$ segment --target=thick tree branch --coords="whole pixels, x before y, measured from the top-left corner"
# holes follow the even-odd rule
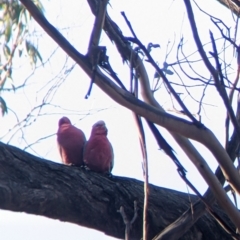
[[[114,176],[111,178],[76,167],[67,166],[35,157],[15,147],[0,143],[0,208],[18,212],[24,212],[48,217],[53,219],[57,219],[96,229],[117,238],[124,238],[125,228],[122,218],[118,211],[122,205],[126,214],[130,219],[134,214],[134,202],[136,199],[139,210],[137,218],[132,225],[130,239],[140,239],[142,235],[142,213],[144,197],[143,188],[143,183],[138,180]],[[190,205],[188,194],[149,185],[149,197],[148,220],[149,226],[148,237],[151,238],[163,229],[186,210]],[[204,239],[231,239],[217,223],[207,214],[192,227],[188,233],[184,235],[181,239],[196,239],[196,236],[200,236]],[[231,222],[227,217],[216,205],[215,209],[227,222]],[[191,201],[197,201],[196,196],[190,195]]]

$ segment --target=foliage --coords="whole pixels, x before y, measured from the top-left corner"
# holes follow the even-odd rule
[[[11,84],[13,90],[15,90],[15,82],[12,75],[13,70],[14,66],[14,58],[16,58],[16,53],[20,59],[24,53],[27,55],[29,60],[33,67],[34,67],[38,59],[42,62],[42,57],[34,43],[33,43],[31,38],[32,34],[31,23],[32,17],[23,5],[17,0],[13,0],[11,1],[1,1],[0,6],[0,45],[3,47],[0,50],[0,93],[5,90],[5,85],[7,82]],[[2,103],[0,106],[2,110],[3,115],[7,112],[7,108],[3,97],[0,98]],[[43,7],[40,1],[36,0],[35,3],[39,10],[43,13]]]

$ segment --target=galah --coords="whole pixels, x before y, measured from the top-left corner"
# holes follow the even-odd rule
[[[83,159],[84,163],[86,166],[86,168],[96,172],[110,174],[112,170],[114,162],[114,157],[113,150],[112,146],[107,137],[108,130],[107,129],[104,121],[98,121],[93,125],[91,135],[85,146],[84,151],[84,155]]]
[[[84,146],[86,142],[86,138],[85,135],[82,130],[79,129],[72,125],[70,120],[66,117],[62,117],[59,121],[58,124],[59,126],[57,134],[57,140],[58,146],[62,161],[64,164],[71,165],[82,166],[83,164],[83,152]]]

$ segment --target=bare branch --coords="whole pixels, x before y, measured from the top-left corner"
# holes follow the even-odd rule
[[[127,40],[131,41],[137,44],[144,52],[147,57],[149,62],[152,64],[167,86],[169,90],[173,95],[179,104],[182,108],[185,114],[199,127],[203,127],[203,126],[200,122],[196,120],[182,101],[179,96],[171,85],[163,72],[155,62],[151,56],[149,52],[146,48],[139,40],[136,36],[137,35],[133,32],[132,27],[124,12],[122,12],[122,14],[130,29],[134,36],[134,38],[127,38]]]
[[[134,215],[131,221],[129,221],[124,210],[124,208],[122,205],[118,211],[121,215],[124,223],[126,227],[125,228],[125,240],[130,240],[130,232],[132,225],[135,221],[137,218],[137,210],[138,210],[137,206],[137,202],[135,199],[134,204]]]

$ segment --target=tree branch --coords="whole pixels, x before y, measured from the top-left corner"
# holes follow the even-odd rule
[[[38,158],[15,147],[0,143],[0,208],[17,212],[24,212],[69,222],[101,231],[108,235],[118,238],[124,238],[125,229],[125,225],[118,211],[122,205],[126,214],[130,217],[134,215],[134,201],[137,200],[138,212],[138,216],[132,224],[130,235],[130,239],[140,239],[142,235],[142,215],[144,196],[142,182],[134,179],[114,176],[111,179],[103,175],[85,170],[81,168],[67,166]],[[176,191],[158,187],[149,184],[149,197],[148,220],[149,225],[148,239],[152,238],[186,210],[190,205],[189,196],[193,202],[197,200],[196,196],[183,193]],[[227,233],[218,225],[210,215],[206,214],[202,219],[198,221],[182,239],[196,239],[196,236],[201,236],[205,239],[231,239]],[[226,215],[219,207],[215,206],[215,211],[224,219],[228,222],[231,222]]]

